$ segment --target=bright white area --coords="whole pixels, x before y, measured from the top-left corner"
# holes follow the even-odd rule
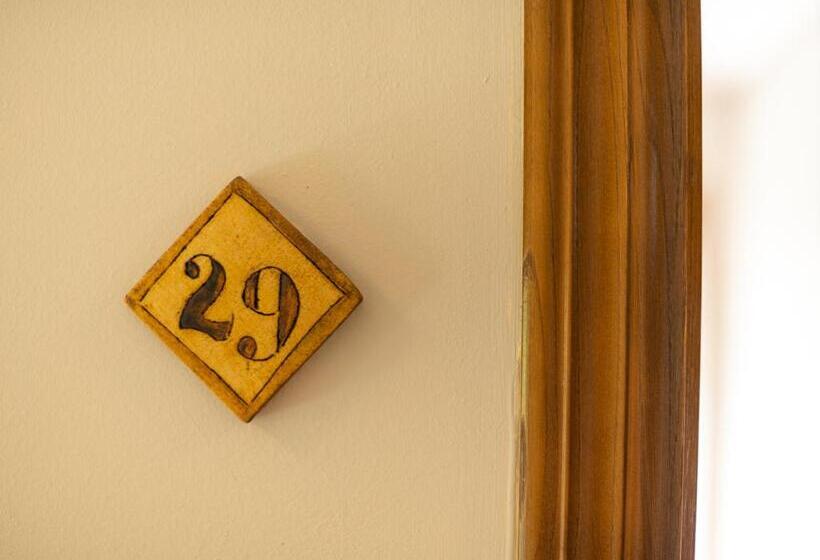
[[[820,172],[818,156],[820,57],[820,4],[815,0],[791,0],[776,2],[737,0],[703,0],[704,188],[703,335],[697,549],[697,560],[751,559],[796,559],[820,557],[815,536],[817,516],[816,505],[820,500],[818,440],[815,430],[820,426],[820,369],[816,352],[820,342]]]

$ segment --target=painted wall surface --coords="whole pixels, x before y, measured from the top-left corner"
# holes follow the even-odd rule
[[[0,437],[0,557],[7,559],[489,559],[509,557],[513,506],[513,385],[519,329],[521,198],[521,7],[518,1],[490,0],[453,1],[107,2],[32,2],[0,2]],[[126,309],[122,296],[228,181],[241,173],[356,281],[366,298],[362,306],[250,424],[242,424]]]

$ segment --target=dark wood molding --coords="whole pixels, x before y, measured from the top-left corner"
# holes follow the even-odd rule
[[[698,0],[525,0],[524,201],[524,321],[517,556],[521,559],[692,559],[694,540],[700,321],[701,185],[700,17]]]

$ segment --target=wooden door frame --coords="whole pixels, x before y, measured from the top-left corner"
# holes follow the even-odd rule
[[[691,559],[694,555],[694,537],[700,335],[701,173],[700,1],[694,0],[525,0],[524,57],[524,286],[520,442],[516,553],[517,559]]]

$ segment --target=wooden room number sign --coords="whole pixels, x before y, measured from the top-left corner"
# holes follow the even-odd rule
[[[260,409],[347,317],[361,301],[361,294],[346,276],[242,178],[238,177],[231,182],[154,265],[126,296],[126,301],[139,317],[244,421],[250,421]]]

